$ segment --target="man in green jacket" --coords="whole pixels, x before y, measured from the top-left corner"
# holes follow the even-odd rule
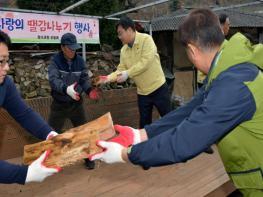
[[[162,166],[186,161],[196,156],[213,144],[216,143],[227,173],[234,184],[246,197],[263,197],[263,92],[262,88],[263,80],[263,72],[258,68],[263,68],[263,44],[252,45],[246,37],[239,33],[235,34],[227,43],[224,39],[217,16],[210,9],[196,9],[189,14],[179,28],[180,39],[185,47],[190,60],[200,70],[208,75],[203,86],[189,103],[171,112],[140,131],[126,126],[115,126],[116,130],[120,131],[121,135],[109,142],[99,141],[98,145],[104,148],[104,152],[91,156],[92,160],[99,159],[109,163],[130,161],[132,164],[146,166]]]

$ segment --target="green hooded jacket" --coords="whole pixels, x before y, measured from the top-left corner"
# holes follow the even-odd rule
[[[218,149],[226,170],[230,178],[238,189],[263,189],[263,75],[260,70],[257,76],[253,81],[244,82],[253,95],[256,105],[256,111],[252,119],[242,123],[235,128],[219,141],[218,145]],[[263,69],[263,44],[252,45],[248,39],[240,33],[236,33],[230,40],[223,43],[221,47],[221,53],[216,65],[208,77],[208,84],[210,84],[220,73],[233,66],[243,63],[252,63]]]

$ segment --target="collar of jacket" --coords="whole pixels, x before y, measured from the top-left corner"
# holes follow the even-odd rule
[[[237,65],[243,63],[251,63],[256,65],[261,68],[263,68],[263,56],[262,58],[263,50],[263,46],[262,44],[252,45],[250,41],[243,35],[240,33],[235,33],[237,34],[233,35],[229,41],[225,41],[221,46],[222,53],[218,61],[216,68],[212,69],[210,76],[209,74],[208,83],[208,87],[214,79],[222,72],[235,65]]]

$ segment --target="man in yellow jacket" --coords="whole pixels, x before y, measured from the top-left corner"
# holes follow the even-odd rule
[[[137,32],[135,29],[135,24],[130,18],[126,17],[122,17],[116,26],[118,37],[122,42],[123,46],[121,50],[120,62],[116,71],[107,76],[100,76],[100,79],[98,83],[105,83],[117,81],[119,84],[125,81],[129,78],[133,79],[137,87],[138,100],[138,104],[140,116],[140,128],[144,128],[144,126],[152,122],[152,110],[154,105],[161,116],[163,116],[170,111],[170,99],[167,86],[162,68],[160,62],[159,56],[157,52],[157,48],[151,36],[147,34]]]

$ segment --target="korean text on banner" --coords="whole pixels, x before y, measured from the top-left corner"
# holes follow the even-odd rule
[[[10,36],[13,43],[60,43],[60,39],[63,34],[70,32],[76,35],[77,39],[79,43],[98,44],[100,43],[99,34],[99,20],[94,18],[79,17],[71,16],[48,15],[42,14],[25,13],[15,12],[0,11],[0,30],[6,32]]]

